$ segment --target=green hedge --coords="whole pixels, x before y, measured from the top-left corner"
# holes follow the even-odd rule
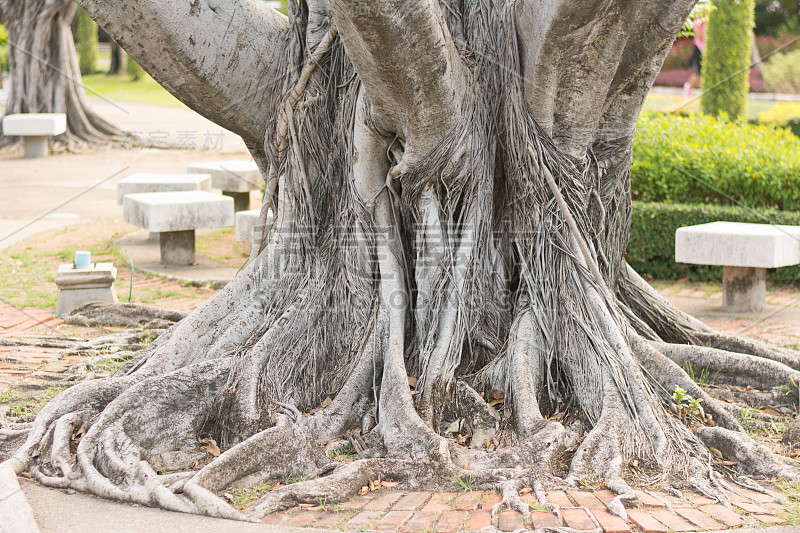
[[[760,208],[768,207],[790,211],[800,211],[800,140],[787,129],[775,129],[762,125],[728,123],[709,116],[697,115],[689,116],[645,113],[639,119],[633,141],[634,162],[631,171],[632,193],[635,200],[683,203],[743,205]]]
[[[770,91],[774,92],[795,93],[800,92],[800,49],[785,53],[779,53],[775,54],[762,64],[762,73],[765,87]]]
[[[713,2],[714,8],[710,13],[706,32],[707,44],[702,66],[702,86],[701,105],[704,112],[716,116],[725,116],[735,119],[745,116],[745,110],[749,88],[749,68],[751,59],[752,31],[754,23],[754,0],[724,0]]]
[[[627,260],[638,273],[660,279],[678,279],[687,277],[692,280],[705,281],[722,279],[722,266],[712,266],[681,264],[675,262],[675,231],[681,227],[719,221],[724,221],[790,225],[800,225],[800,212],[791,212],[766,209],[753,210],[741,207],[710,205],[673,204],[642,202],[634,202],[630,241],[627,252]],[[800,284],[800,265],[767,270],[767,279],[775,283],[783,283]]]
[[[789,128],[796,136],[800,137],[800,102],[781,102],[758,115],[758,123],[767,125],[773,127]],[[800,61],[800,55],[797,60]]]

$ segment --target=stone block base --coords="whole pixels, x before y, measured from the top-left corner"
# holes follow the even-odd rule
[[[160,246],[161,260],[164,265],[179,266],[187,266],[195,264],[196,260],[195,243],[195,230],[188,230],[184,231],[160,232]]]
[[[23,136],[24,154],[24,158],[43,158],[49,156],[48,141],[48,136]]]
[[[237,213],[241,211],[245,211],[250,210],[250,192],[244,192],[222,191],[223,195],[233,198],[234,202],[234,212]]]
[[[765,278],[765,268],[723,266],[723,310],[737,313],[760,312],[764,310],[766,293]]]
[[[65,289],[60,290],[56,310],[54,316],[59,317],[63,317],[68,315],[77,308],[90,302],[100,301],[110,303],[118,303],[118,298],[113,286],[103,288]]]

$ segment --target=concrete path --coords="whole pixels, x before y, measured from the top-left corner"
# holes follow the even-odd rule
[[[314,529],[270,526],[263,524],[240,522],[166,511],[127,504],[122,504],[71,491],[63,491],[44,487],[29,481],[21,480],[22,489],[29,503],[33,509],[34,517],[42,533],[206,533],[212,532],[239,533],[268,533],[280,531],[289,533],[318,532],[322,530]]]
[[[251,159],[241,138],[220,128],[191,110],[141,104],[113,104],[97,98],[91,98],[92,105],[100,114],[123,129],[136,132],[147,141],[152,139],[154,146],[161,146],[162,139],[168,149],[150,147],[131,149],[97,150],[79,154],[55,154],[45,159],[21,159],[21,153],[0,154],[0,235],[0,251],[30,235],[78,222],[121,216],[122,210],[116,203],[115,189],[117,181],[131,174],[141,172],[168,173],[184,173],[189,163],[230,159]],[[184,149],[175,149],[181,138],[185,141]],[[204,149],[207,133],[211,143]]]

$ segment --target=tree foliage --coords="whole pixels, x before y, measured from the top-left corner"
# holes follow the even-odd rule
[[[76,15],[76,40],[78,44],[79,68],[81,75],[88,75],[96,72],[96,66],[98,51],[98,26],[82,9],[78,8]]]
[[[701,103],[704,112],[715,116],[726,115],[733,120],[745,115],[746,101],[749,88],[749,69],[751,62],[752,30],[754,23],[754,0],[723,0],[715,3],[715,8],[710,12],[707,34],[707,46],[703,60],[702,74],[703,78],[703,91]]]

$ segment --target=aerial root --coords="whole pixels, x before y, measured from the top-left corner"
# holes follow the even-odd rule
[[[522,483],[519,479],[502,482],[500,486],[502,497],[501,502],[493,506],[491,512],[491,517],[492,523],[495,527],[499,527],[499,518],[500,512],[507,509],[521,513],[527,522],[530,518],[530,510],[528,504],[522,501],[518,493],[522,488]]]
[[[703,495],[717,501],[724,506],[730,508],[731,503],[719,481],[720,476],[716,473],[711,465],[705,464],[697,458],[693,458],[690,462],[688,484]]]

